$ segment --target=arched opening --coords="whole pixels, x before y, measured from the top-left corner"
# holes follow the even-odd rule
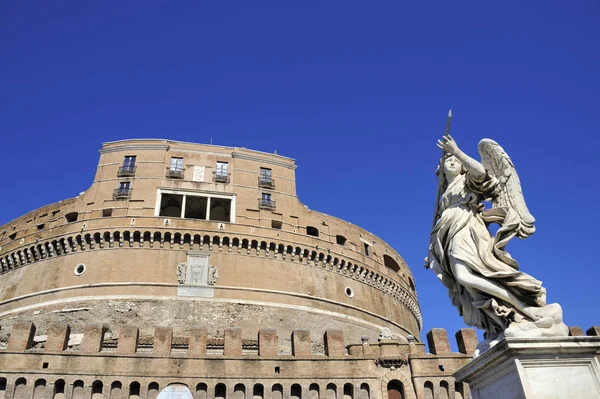
[[[207,384],[203,383],[199,383],[196,387],[196,392],[195,399],[207,399]]]
[[[215,399],[226,399],[226,388],[225,384],[220,383],[215,386]]]
[[[426,381],[424,385],[424,396],[423,394],[424,399],[434,399],[434,387],[432,382],[430,381]]]
[[[6,378],[0,377],[0,399],[5,399],[7,381]]]
[[[359,398],[362,399],[370,399],[370,388],[368,384],[367,383],[363,383],[360,387],[360,393]]]
[[[158,393],[157,399],[171,399],[175,398],[180,399],[193,399],[193,395],[189,388],[186,384],[178,383],[174,383],[167,386]]]
[[[315,383],[311,384],[310,383],[308,395],[308,399],[319,399],[319,385]]]
[[[73,390],[72,399],[83,399],[84,391],[84,384],[82,380],[78,380],[73,383]]]
[[[78,212],[71,212],[65,215],[66,222],[71,223],[77,221],[78,217]]]
[[[97,380],[92,383],[92,394],[91,399],[102,399],[103,397],[103,385],[102,381]]]
[[[60,379],[55,382],[54,387],[54,393],[53,398],[56,399],[64,399],[65,397],[65,381],[61,379]]]
[[[121,395],[122,389],[122,385],[120,381],[114,381],[111,385],[110,395],[110,399],[122,399]]]
[[[278,384],[275,384],[272,386],[271,399],[283,399],[283,389],[282,385]]]
[[[263,399],[264,397],[264,386],[261,384],[255,384],[253,388],[253,394],[252,399]]]
[[[135,381],[131,383],[129,387],[129,398],[132,399],[139,399],[140,395],[140,383]]]
[[[242,384],[236,384],[234,387],[233,399],[245,399],[245,386]]]
[[[171,217],[181,217],[182,207],[183,195],[171,194],[165,194],[163,193],[161,197],[160,216]]]
[[[464,399],[465,397],[464,388],[464,384],[460,382],[455,382],[455,399]]]
[[[336,242],[339,246],[340,245],[344,246],[347,240],[343,235],[336,235]]]
[[[352,384],[348,383],[347,382],[344,386],[343,391],[343,398],[346,399],[353,399],[354,393],[354,388]]]
[[[20,378],[16,380],[15,385],[14,394],[13,398],[16,399],[26,399],[27,382],[25,378]]]
[[[44,399],[45,395],[46,385],[46,380],[42,379],[38,379],[34,384],[34,388],[33,399]]]
[[[326,398],[329,399],[337,399],[337,388],[335,384],[331,383],[329,383],[326,388]]]
[[[449,396],[449,385],[447,381],[443,380],[440,383],[440,393],[439,398],[442,399],[450,399]]]
[[[399,272],[400,270],[400,265],[390,256],[386,254],[384,254],[383,257],[385,266],[395,271],[395,272]]]
[[[387,387],[388,395],[388,399],[405,399],[405,395],[404,388],[403,384],[399,381],[397,380],[393,380],[388,383]]]
[[[311,236],[318,237],[319,237],[319,232],[317,228],[312,226],[307,226],[306,229],[306,234]]]
[[[230,220],[231,200],[222,198],[216,198],[212,197],[210,201],[210,220],[216,221],[229,222]]]
[[[300,385],[298,384],[294,384],[291,386],[290,395],[290,399],[301,399],[302,397],[302,389]]]
[[[148,390],[147,399],[156,399],[157,395],[158,397],[159,389],[159,384],[156,382],[151,382],[148,386]]]

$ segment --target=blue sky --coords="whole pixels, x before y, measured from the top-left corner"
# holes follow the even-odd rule
[[[423,269],[437,183],[434,173],[440,154],[434,143],[444,130],[447,109],[453,108],[453,136],[464,150],[477,158],[476,143],[485,136],[497,140],[512,157],[520,175],[529,208],[537,220],[537,233],[529,239],[511,243],[508,248],[525,271],[544,281],[550,302],[562,303],[567,324],[587,327],[600,324],[597,296],[600,272],[593,250],[597,245],[600,156],[600,1],[412,2],[384,1],[272,2],[128,1],[4,1],[0,2],[0,117],[2,185],[0,224],[43,205],[76,195],[92,183],[101,142],[130,138],[155,137],[236,146],[277,153],[297,159],[298,198],[312,209],[339,217],[368,229],[396,248],[412,268],[425,321],[422,337],[431,327],[445,327],[452,334],[464,325],[432,272]]]

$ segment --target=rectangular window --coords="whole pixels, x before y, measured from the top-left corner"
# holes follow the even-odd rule
[[[136,156],[125,156],[124,158],[123,167],[126,168],[135,168]]]
[[[120,190],[129,190],[130,188],[130,182],[128,181],[126,182],[120,182],[119,189]]]
[[[235,222],[235,206],[234,197],[226,197],[221,195],[213,196],[209,194],[205,195],[194,195],[182,193],[165,193],[159,191],[159,198],[155,214],[158,216],[171,217],[181,217],[187,219],[205,220],[225,222]]]
[[[176,172],[181,172],[182,170],[183,162],[183,158],[176,157],[172,157],[171,159],[171,163],[170,170]]]
[[[369,244],[368,244],[364,242],[363,241],[365,254],[366,256],[370,256],[370,248]]]
[[[216,169],[216,175],[219,177],[223,177],[227,176],[228,172],[228,163],[224,162],[217,162]]]
[[[268,182],[270,182],[272,179],[272,173],[271,169],[261,167],[260,170],[260,177],[261,181]]]
[[[269,193],[262,193],[262,200],[265,201],[271,201],[271,194]]]

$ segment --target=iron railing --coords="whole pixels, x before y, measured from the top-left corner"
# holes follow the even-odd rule
[[[182,179],[184,178],[184,174],[185,168],[179,169],[172,169],[168,168],[166,172],[166,177],[171,178]]]
[[[113,199],[117,200],[118,199],[126,199],[130,198],[132,190],[133,189],[119,188],[117,189],[115,189],[113,193]]]
[[[275,180],[269,177],[260,176],[259,178],[258,176],[258,186],[262,188],[274,189],[275,187]]]
[[[258,201],[258,205],[259,209],[275,210],[276,208],[276,202],[273,200],[269,199],[259,198]]]
[[[213,180],[214,182],[225,183],[229,183],[230,181],[230,173],[216,172],[217,171],[213,172]]]
[[[117,174],[118,177],[127,177],[134,176],[136,171],[136,166],[131,166],[127,165],[125,166],[121,166],[118,171]]]

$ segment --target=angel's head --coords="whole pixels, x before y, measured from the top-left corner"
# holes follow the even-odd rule
[[[443,173],[446,180],[449,178],[451,179],[456,177],[462,174],[466,173],[466,170],[461,162],[453,155],[448,155],[445,159],[443,167]],[[436,172],[436,176],[440,173],[439,166]]]

